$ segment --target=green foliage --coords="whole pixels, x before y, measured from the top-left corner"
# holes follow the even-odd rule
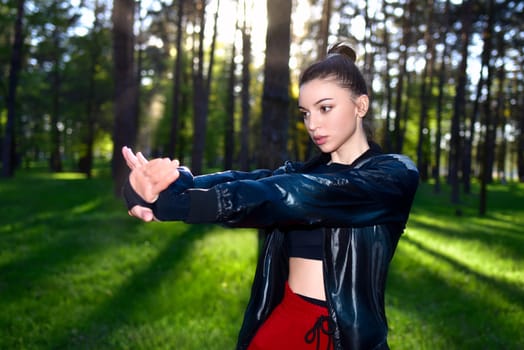
[[[47,349],[51,348],[120,349],[233,349],[240,324],[256,262],[256,232],[249,230],[230,230],[217,226],[187,225],[179,223],[142,223],[129,217],[122,203],[112,197],[112,184],[106,177],[87,180],[77,173],[64,173],[52,176],[18,172],[16,179],[0,181],[0,310],[0,349]],[[435,195],[429,185],[421,185],[406,232],[401,239],[391,267],[386,298],[391,348],[398,349],[519,349],[524,346],[522,330],[524,315],[524,238],[521,233],[524,222],[524,186],[520,184],[491,185],[489,196],[489,216],[477,217],[477,195],[468,196],[460,206],[463,216],[455,216],[456,208],[448,204],[449,193]]]

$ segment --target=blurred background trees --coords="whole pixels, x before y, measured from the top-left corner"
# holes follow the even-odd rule
[[[375,126],[375,140],[389,152],[405,152],[416,161],[424,181],[433,181],[437,193],[444,178],[452,187],[451,201],[458,204],[462,193],[470,193],[472,180],[481,182],[481,214],[486,210],[486,185],[493,181],[524,180],[524,81],[523,77],[524,3],[519,1],[401,0],[366,1],[316,0],[261,1],[249,0],[81,0],[62,2],[55,0],[0,0],[0,129],[3,177],[12,177],[17,168],[46,164],[51,171],[78,170],[91,177],[96,163],[111,162],[116,194],[127,172],[119,153],[124,144],[144,151],[145,155],[177,157],[196,173],[233,168],[275,167],[285,159],[305,159],[314,152],[296,110],[297,79],[301,70],[324,54],[327,46],[339,40],[348,40],[356,46],[359,63],[372,90],[372,108],[369,115]]]

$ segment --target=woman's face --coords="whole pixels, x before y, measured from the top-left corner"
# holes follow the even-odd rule
[[[362,123],[362,119],[366,114],[369,101],[366,95],[355,97],[347,90],[338,85],[334,80],[326,79],[315,79],[304,84],[300,87],[299,100],[299,108],[303,115],[306,129],[314,142],[322,152],[331,154],[333,162],[349,163],[364,150],[369,147]]]

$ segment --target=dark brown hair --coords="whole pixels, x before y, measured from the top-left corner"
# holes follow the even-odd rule
[[[328,51],[327,55],[324,59],[313,64],[306,69],[302,74],[299,81],[299,86],[312,80],[317,79],[327,79],[331,78],[335,81],[342,87],[347,89],[356,96],[364,95],[368,95],[367,86],[362,74],[355,64],[356,54],[352,48],[343,42],[339,42],[332,46]]]

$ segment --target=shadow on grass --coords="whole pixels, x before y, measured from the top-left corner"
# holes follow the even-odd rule
[[[56,279],[56,275],[74,274],[79,265],[86,266],[97,263],[96,259],[117,250],[122,246],[137,244],[152,237],[146,233],[139,234],[136,230],[144,225],[128,217],[124,205],[113,198],[109,180],[59,180],[43,178],[24,178],[10,186],[6,183],[0,183],[0,195],[4,200],[0,221],[0,309],[6,310],[8,306],[15,312],[0,317],[1,332],[12,340],[19,338],[34,343],[46,344],[46,348],[98,348],[102,345],[110,347],[110,336],[131,319],[136,310],[144,307],[143,301],[154,294],[158,285],[166,278],[167,274],[184,268],[179,264],[192,249],[194,242],[202,238],[210,228],[206,226],[190,225],[175,226],[183,231],[171,234],[160,242],[163,246],[148,265],[138,267],[112,291],[111,295],[96,296],[97,301],[83,312],[70,312],[66,326],[56,318],[64,311],[63,306],[56,315],[52,315],[52,304],[44,319],[41,315],[48,306],[41,307],[34,313],[30,309],[41,300],[47,303],[58,300],[49,297],[54,288],[69,288],[67,279],[60,279],[57,285],[47,279]],[[25,319],[24,325],[35,324],[39,331],[31,330],[30,336],[16,327],[22,323],[14,320],[16,312],[22,312]],[[56,291],[58,295],[63,296],[65,291]],[[40,318],[43,323],[37,324]]]
[[[524,344],[524,339],[521,333],[524,304],[524,290],[521,283],[514,278],[506,280],[506,276],[517,276],[521,273],[524,242],[524,232],[522,228],[524,208],[522,185],[498,185],[490,188],[488,216],[479,217],[477,212],[478,196],[474,195],[465,196],[459,206],[462,210],[462,216],[454,216],[455,207],[450,205],[447,193],[431,194],[429,185],[423,185],[417,196],[408,226],[408,233],[401,238],[388,279],[387,299],[394,319],[391,333],[398,348],[433,349],[521,349]],[[476,270],[453,256],[460,253],[460,249],[466,249],[465,253],[475,255],[477,250],[485,259],[475,263],[485,267],[489,274],[484,273],[484,269]],[[498,264],[498,257],[506,261],[513,260],[511,271],[501,271],[501,277],[488,264]],[[419,229],[423,238],[416,237]]]
[[[28,179],[24,181],[23,186],[0,187],[0,194],[4,200],[0,222],[1,247],[5,254],[16,253],[16,258],[0,265],[0,276],[4,278],[21,276],[28,277],[27,280],[9,284],[8,288],[0,288],[1,293],[0,304],[16,300],[21,294],[46,277],[48,273],[68,264],[75,257],[82,254],[90,254],[98,249],[107,249],[109,244],[118,244],[118,236],[110,240],[99,238],[104,235],[96,229],[108,226],[106,222],[110,222],[110,226],[119,228],[117,232],[129,232],[132,225],[126,215],[114,215],[114,211],[110,213],[110,206],[115,204],[115,200],[109,195],[93,198],[84,194],[99,191],[97,187],[106,186],[107,182],[94,181],[89,182],[72,180],[65,181]],[[76,226],[83,236],[73,234]]]
[[[508,257],[508,255],[516,259],[522,259],[522,248],[524,245],[524,234],[517,224],[507,225],[503,222],[496,222],[488,220],[477,221],[465,218],[463,224],[459,218],[452,221],[446,216],[439,216],[428,213],[428,217],[440,220],[439,224],[426,223],[422,214],[416,217],[410,218],[410,225],[417,227],[432,234],[451,239],[457,239],[465,241],[477,242],[486,246],[490,246],[492,251],[499,249]]]
[[[524,233],[522,216],[524,212],[524,185],[512,184],[490,186],[488,196],[488,211],[484,217],[478,215],[478,194],[463,195],[462,203],[454,205],[450,204],[448,190],[438,194],[433,194],[431,186],[426,184],[422,185],[417,195],[409,221],[409,225],[413,225],[433,234],[450,238],[478,242],[493,249],[500,248],[507,257],[508,252],[515,259],[522,259],[522,248],[524,244]],[[462,216],[455,216],[455,208],[460,208]]]
[[[144,308],[144,301],[158,292],[157,288],[165,279],[167,274],[180,272],[185,268],[180,264],[191,250],[194,243],[205,235],[209,230],[209,226],[199,225],[191,226],[187,225],[185,231],[179,233],[166,243],[164,248],[149,265],[144,266],[142,270],[134,272],[127,281],[122,284],[119,289],[103,302],[96,306],[90,315],[81,315],[74,324],[70,325],[69,329],[81,330],[75,334],[70,333],[62,334],[55,339],[52,348],[89,348],[112,347],[109,338],[121,327],[127,325],[128,321],[135,312]]]
[[[520,308],[524,308],[524,291],[513,284],[506,282],[487,276],[472,269],[460,262],[442,254],[412,239],[408,236],[401,238],[406,242],[414,246],[419,250],[431,256],[452,266],[455,271],[467,275],[471,276],[483,284],[490,287],[496,293],[503,296],[508,301],[515,304]]]
[[[37,179],[30,178],[24,180],[22,185],[0,187],[0,194],[3,200],[2,214],[0,216],[0,247],[4,249],[4,254],[14,253],[16,257],[0,265],[0,277],[10,277],[15,279],[17,283],[10,283],[7,289],[0,286],[0,304],[13,301],[36,285],[50,273],[68,265],[73,258],[109,248],[128,238],[132,231],[133,224],[125,213],[125,207],[116,201],[111,194],[103,190],[109,186],[109,181],[101,181]],[[118,234],[110,237],[104,233],[112,230]],[[17,279],[18,275],[24,276],[26,280]],[[94,198],[93,194],[103,194]],[[119,206],[119,211],[115,210],[115,206]]]
[[[398,338],[393,348],[406,349],[512,349],[517,350],[522,344],[521,327],[514,323],[516,319],[507,317],[514,310],[502,309],[495,301],[449,283],[448,277],[430,268],[419,265],[416,270],[406,273],[397,267],[392,269],[389,274],[387,294],[388,306],[388,318],[392,328],[390,335]],[[495,281],[498,291],[503,291],[504,295],[514,300],[518,298],[520,293],[515,293],[513,288]],[[416,266],[420,263],[410,256],[405,256],[407,265]],[[401,315],[401,320],[392,323],[389,315],[394,312]],[[437,253],[424,249],[434,257],[447,259]],[[493,283],[490,280],[481,276],[482,283]],[[462,271],[476,276],[472,271]]]
[[[0,182],[0,195],[4,202],[0,216],[0,248],[17,250],[10,259],[0,260],[0,309],[19,302],[21,298],[32,298],[38,301],[40,284],[48,294],[45,284],[50,275],[63,272],[75,260],[87,258],[87,265],[101,253],[110,254],[113,248],[137,242],[149,236],[138,231],[141,226],[128,218],[122,204],[114,202],[108,182],[47,180],[24,181],[23,186],[10,187]],[[517,349],[522,325],[516,324],[515,319],[508,316],[514,306],[523,309],[524,292],[519,286],[474,270],[457,260],[434,249],[431,241],[421,242],[405,235],[401,240],[389,277],[387,294],[398,314],[408,314],[408,324],[402,324],[399,337],[407,340],[414,331],[422,333],[415,342],[399,348],[434,349],[475,349],[480,348]],[[101,296],[94,305],[68,317],[68,324],[50,322],[46,335],[31,334],[43,348],[112,348],[115,333],[137,321],[135,315],[140,314],[165,280],[185,271],[184,264],[195,243],[204,237],[210,228],[206,226],[191,226],[179,225],[180,232],[170,233],[148,263],[137,267],[108,294]],[[505,196],[513,189],[498,186],[490,195],[493,210],[486,219],[469,217],[451,218],[447,195],[430,196],[426,192],[423,205],[416,205],[409,225],[431,233],[435,237],[475,241],[488,249],[498,249],[521,260],[524,238],[519,223],[496,219],[502,214],[519,208]],[[464,281],[472,281],[490,292],[477,293],[467,286],[461,287],[457,281],[431,266],[424,265],[404,251],[411,248],[448,266]],[[475,195],[462,205],[468,215],[474,212]],[[4,328],[3,333],[23,338],[25,330]],[[21,323],[13,323],[0,316],[0,322],[14,327]],[[32,312],[23,305],[15,311]],[[39,312],[53,313],[53,304],[48,309]],[[393,335],[400,331],[393,323]],[[185,313],[183,317],[192,318],[193,314]],[[10,253],[0,251],[0,258]],[[29,320],[37,324],[39,317]],[[499,299],[505,299],[501,309]],[[438,344],[432,343],[432,339],[437,339]]]

